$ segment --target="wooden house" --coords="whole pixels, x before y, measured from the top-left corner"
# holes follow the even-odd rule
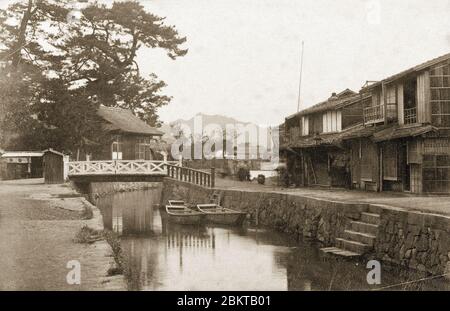
[[[165,133],[155,128],[150,126],[132,113],[130,110],[119,108],[108,107],[101,105],[98,110],[98,114],[103,122],[102,127],[107,134],[105,141],[102,145],[98,153],[90,155],[86,155],[86,160],[146,160],[163,159],[162,153],[165,151],[165,147],[161,140],[161,136]]]
[[[450,193],[450,54],[439,57],[362,88],[361,93],[370,95],[372,100],[364,102],[364,128],[345,138],[349,141],[352,157],[352,180],[354,187],[368,190],[389,191],[402,191],[416,193]]]
[[[327,186],[346,187],[350,185],[350,155],[343,142],[343,138],[353,132],[362,128],[363,118],[363,106],[364,96],[347,89],[338,94],[333,93],[331,97],[325,101],[286,118],[282,149],[287,158],[287,167],[290,174],[290,182],[298,186],[316,185]]]

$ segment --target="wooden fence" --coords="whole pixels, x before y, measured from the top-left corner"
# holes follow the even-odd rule
[[[167,176],[181,181],[185,181],[191,183],[202,186],[213,188],[215,187],[215,169],[213,166],[210,170],[210,172],[184,167],[169,164],[165,167],[167,167]]]

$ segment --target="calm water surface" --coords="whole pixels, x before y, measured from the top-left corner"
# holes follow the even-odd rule
[[[160,200],[158,190],[144,190],[146,191],[118,193],[101,198],[98,203],[104,217],[105,227],[118,232],[121,236],[121,243],[128,262],[128,285],[130,290],[362,290],[375,289],[381,287],[419,279],[424,276],[395,268],[383,267],[380,286],[368,285],[366,279],[368,270],[363,263],[338,259],[323,255],[319,250],[319,245],[310,242],[298,241],[288,235],[265,229],[248,227],[238,228],[229,227],[177,225],[169,222],[166,212],[153,206]],[[392,290],[450,290],[450,283],[442,278],[428,281],[393,287]]]

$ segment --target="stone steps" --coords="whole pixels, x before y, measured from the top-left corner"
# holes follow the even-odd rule
[[[378,230],[378,225],[367,223],[360,221],[351,221],[350,224],[350,230],[358,232],[365,233],[369,234],[376,235]]]
[[[362,213],[361,214],[361,222],[369,223],[370,224],[379,225],[380,223],[380,216],[379,214],[364,212]]]
[[[339,256],[348,258],[355,257],[359,257],[360,255],[360,254],[346,250],[341,249],[336,247],[328,247],[326,248],[321,248],[320,250],[325,253]]]
[[[372,247],[373,247],[376,236],[371,234],[363,233],[350,230],[345,230],[344,233],[344,238],[348,240],[354,241],[366,244]]]
[[[356,257],[361,256],[369,252],[373,249],[380,222],[379,207],[373,206],[366,211],[361,213],[360,221],[351,221],[341,237],[335,239],[335,247],[330,247],[322,248],[321,251],[328,254],[331,254],[343,257]]]
[[[378,206],[370,204],[368,207],[368,211],[366,212],[376,214],[380,215],[379,214],[381,213],[382,209],[380,206]]]
[[[370,251],[370,246],[367,244],[355,241],[349,240],[342,238],[336,238],[336,247],[353,252],[360,254],[365,254],[369,249]]]

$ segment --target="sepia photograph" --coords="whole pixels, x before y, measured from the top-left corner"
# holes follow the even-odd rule
[[[450,0],[395,0],[0,0],[0,291],[116,291],[175,292],[165,300],[171,306],[218,307],[269,307],[281,300],[274,292],[349,292],[450,291]]]

